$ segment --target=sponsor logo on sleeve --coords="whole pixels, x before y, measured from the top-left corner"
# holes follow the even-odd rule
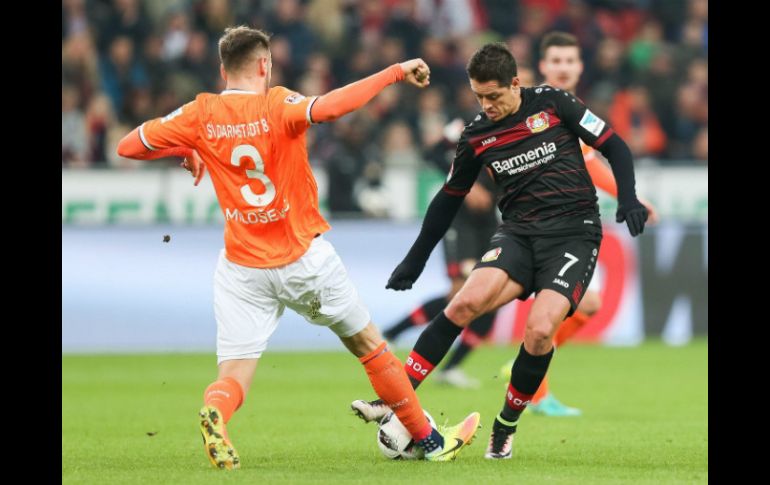
[[[605,125],[605,122],[600,118],[587,109],[584,114],[579,124],[585,129],[591,133],[595,136],[599,136],[601,132]]]
[[[284,103],[289,104],[297,104],[302,101],[306,97],[298,93],[291,93],[284,99]]]
[[[497,247],[488,251],[482,256],[481,261],[482,262],[488,262],[497,260],[500,254],[502,249],[501,247]]]

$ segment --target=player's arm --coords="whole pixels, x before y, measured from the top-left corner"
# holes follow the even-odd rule
[[[589,149],[588,153],[584,153],[584,157],[587,169],[594,185],[617,199],[617,185],[613,175],[611,169],[596,156],[593,151]],[[647,225],[655,225],[659,219],[657,210],[651,202],[639,196],[638,201],[648,210],[648,216]]]
[[[117,148],[118,155],[122,157],[143,160],[151,160],[172,157],[180,157],[184,159],[181,165],[192,172],[196,186],[204,174],[205,166],[193,148],[197,131],[195,124],[197,120],[197,111],[193,101],[162,118],[153,119],[135,128],[120,141]]]
[[[632,155],[627,145],[609,126],[606,122],[594,114],[579,100],[573,96],[562,91],[553,93],[559,114],[570,129],[589,145],[600,151],[609,162],[617,185],[617,193],[618,207],[616,215],[616,222],[626,221],[630,233],[634,237],[643,232],[645,223],[648,217],[647,210],[637,197],[635,190],[635,180]]]
[[[331,121],[360,108],[390,84],[404,80],[419,87],[426,87],[429,83],[429,68],[421,59],[415,59],[399,64],[395,64],[371,76],[332,91],[322,96],[308,98],[300,94],[281,87],[270,89],[271,112],[287,135],[294,137],[302,133],[313,123]]]
[[[426,87],[429,83],[429,66],[420,58],[393,65],[375,74],[332,91],[318,98],[310,108],[310,117],[312,122],[320,122],[331,121],[362,107],[389,85],[401,81],[406,81],[418,87]]]
[[[397,290],[405,290],[410,289],[421,273],[432,251],[444,235],[462,204],[466,194],[469,192],[481,169],[482,164],[474,155],[471,146],[463,138],[458,145],[454,162],[446,183],[433,199],[428,208],[419,235],[406,256],[393,272],[385,288]]]

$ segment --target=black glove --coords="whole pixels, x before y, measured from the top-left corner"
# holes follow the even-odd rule
[[[386,286],[386,289],[393,289],[399,291],[411,289],[414,283],[423,271],[426,262],[411,261],[407,258],[402,261],[395,269],[391,275]]]
[[[643,232],[645,223],[648,218],[648,211],[637,199],[634,202],[628,206],[619,205],[616,215],[616,222],[620,223],[624,221],[626,222],[630,233],[632,237],[635,237]]]

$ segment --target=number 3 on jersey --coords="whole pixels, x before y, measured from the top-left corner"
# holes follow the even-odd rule
[[[256,147],[244,144],[234,148],[231,157],[231,164],[240,168],[242,157],[249,157],[255,162],[255,169],[246,169],[246,176],[251,179],[256,179],[263,183],[265,187],[265,192],[259,195],[254,193],[248,184],[242,186],[240,192],[247,203],[253,206],[258,207],[266,206],[272,202],[276,193],[275,187],[270,178],[266,176],[264,168],[264,162],[259,152]]]

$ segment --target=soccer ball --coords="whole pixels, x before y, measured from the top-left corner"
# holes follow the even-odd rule
[[[377,434],[377,443],[382,453],[389,459],[405,459],[410,460],[421,459],[425,456],[423,449],[417,445],[408,431],[400,421],[393,411],[383,417],[380,422]],[[423,409],[425,415],[432,427],[436,428],[436,423],[432,417],[427,411]]]

